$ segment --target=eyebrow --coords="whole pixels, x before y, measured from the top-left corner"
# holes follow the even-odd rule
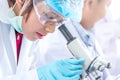
[[[45,16],[48,16],[46,17],[50,19],[59,18],[60,17],[61,19],[61,16],[53,12],[49,12],[51,13],[45,13]]]
[[[53,19],[53,16],[50,15],[46,13],[46,14],[44,15],[48,17],[46,18]]]

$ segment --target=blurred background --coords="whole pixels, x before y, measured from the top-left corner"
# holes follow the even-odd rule
[[[112,15],[113,20],[115,20],[119,18],[120,18],[120,0],[112,0],[112,2],[110,6],[110,10]]]

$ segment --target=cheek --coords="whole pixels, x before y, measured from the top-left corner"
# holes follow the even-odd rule
[[[106,6],[104,7],[103,8],[101,12],[101,18],[105,17],[107,11],[107,7]]]
[[[27,24],[31,29],[32,30],[38,30],[43,27],[37,17],[30,17],[28,21],[27,20]]]
[[[105,17],[107,10],[108,7],[107,2],[104,2],[101,6],[101,18]]]
[[[97,19],[98,20],[104,17],[105,17],[106,12],[106,8],[104,7],[102,7],[98,9],[95,14]]]

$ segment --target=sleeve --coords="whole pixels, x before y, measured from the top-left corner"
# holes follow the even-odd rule
[[[27,72],[21,74],[17,74],[9,76],[5,76],[2,78],[0,80],[39,80],[38,75],[36,69],[32,70],[31,70]]]

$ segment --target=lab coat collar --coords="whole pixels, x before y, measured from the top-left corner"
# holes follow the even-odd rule
[[[12,67],[11,67],[13,71],[14,74],[16,71],[16,66],[14,54],[13,48],[14,48],[11,43],[12,40],[10,39],[11,33],[11,29],[10,25],[4,24],[7,26],[3,28],[3,31],[6,31],[5,33],[3,32],[3,38],[5,45],[6,47],[7,45],[6,49],[6,52],[9,59],[10,63]],[[13,31],[13,33],[14,33],[14,32]],[[13,39],[14,39],[14,38],[13,37]]]
[[[14,64],[12,60],[12,62],[13,64],[11,65],[15,64],[15,67],[13,67],[17,69],[14,69],[16,73],[17,74],[22,72],[25,71],[29,70],[29,69],[31,66],[32,60],[33,62],[34,55],[31,55],[33,49],[34,50],[33,48],[32,50],[32,46],[34,42],[30,41],[23,35],[23,39],[22,40],[20,53],[19,58],[18,65],[17,62],[17,55],[16,46],[16,42],[15,29],[12,27],[10,27],[10,35],[9,33],[10,37],[10,39],[11,43],[10,41],[12,48],[13,52],[13,56],[12,57],[14,60]]]
[[[23,71],[28,71],[29,70],[31,66],[33,61],[34,61],[33,58],[34,60],[35,53],[33,53],[33,49],[34,51],[33,46],[36,42],[36,41],[33,42],[28,40],[23,34],[23,39],[22,40],[20,53],[19,58],[18,65],[17,62],[17,57],[16,44],[16,40],[15,31],[13,27],[10,27],[10,35],[9,33],[10,37],[10,39],[11,43],[10,41],[12,48],[10,48],[14,51],[11,53],[13,53],[12,57],[14,60],[13,62],[12,60],[12,65],[15,64],[13,68],[16,68],[12,70],[14,70],[15,73],[16,71],[16,74],[23,73]],[[34,47],[35,49],[35,46]]]
[[[74,25],[79,35],[86,45],[87,46],[92,46],[96,43],[94,43],[95,41],[95,37],[91,30],[87,30],[82,27],[79,23],[75,22],[73,22]]]
[[[95,38],[94,33],[92,29],[87,30],[82,27],[84,26],[82,26],[78,23],[77,22],[73,22],[73,24],[76,30],[79,35],[80,39],[84,42],[86,46],[91,52],[92,53],[91,56],[95,56],[94,57],[98,55],[98,53],[95,46],[96,46],[95,43]]]
[[[30,52],[31,54],[33,49],[32,48],[33,42],[28,40],[25,36],[23,36],[23,40],[22,41],[20,53],[19,58],[17,70],[17,73],[22,73],[24,71],[28,71],[31,66],[31,64],[33,60],[34,56],[29,56],[30,54]]]
[[[13,51],[13,55],[15,56],[13,56],[15,60],[16,65],[17,63],[17,55],[16,46],[16,42],[15,29],[12,27],[10,27],[10,39]]]

